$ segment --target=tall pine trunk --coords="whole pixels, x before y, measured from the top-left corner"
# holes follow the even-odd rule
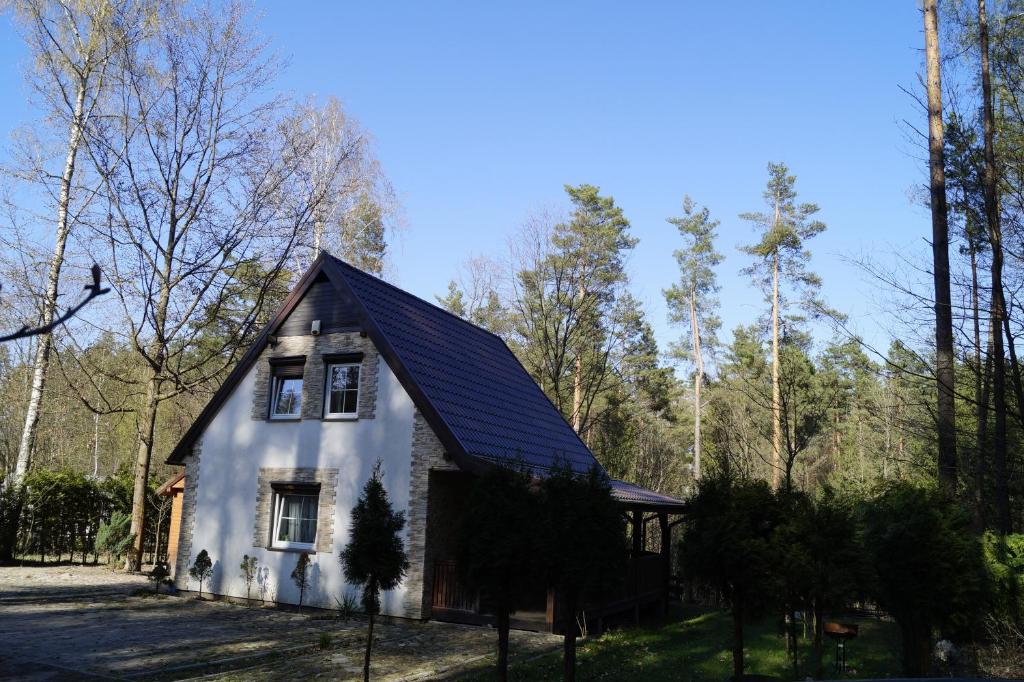
[[[690,289],[690,312],[693,359],[695,365],[694,388],[694,429],[693,476],[694,480],[699,480],[701,473],[702,445],[701,428],[702,411],[701,396],[705,372],[702,354],[700,331],[697,317],[696,290]]]
[[[779,333],[779,255],[777,250],[773,258],[772,283],[772,305],[771,309],[772,341],[771,351],[772,357],[771,375],[772,385],[772,449],[771,453],[772,473],[772,488],[776,490],[780,487],[782,468],[781,460],[782,440],[782,417],[780,379]],[[776,224],[779,219],[779,209],[776,203]]]
[[[978,0],[979,40],[983,102],[984,153],[985,160],[983,180],[985,210],[992,255],[991,274],[992,301],[993,375],[993,400],[995,416],[995,432],[993,440],[994,467],[996,480],[996,504],[998,528],[1001,533],[1010,533],[1011,526],[1007,470],[1005,357],[1003,339],[1003,324],[1005,313],[1002,277],[1003,258],[1001,229],[997,189],[997,173],[994,144],[994,118],[989,59],[989,43],[985,0]]]
[[[954,390],[954,357],[950,284],[948,222],[944,161],[944,132],[942,115],[941,66],[939,45],[937,0],[925,0],[924,6],[929,134],[930,196],[932,228],[933,270],[935,297],[936,378],[937,382],[938,472],[939,483],[947,495],[955,494],[957,478]]]

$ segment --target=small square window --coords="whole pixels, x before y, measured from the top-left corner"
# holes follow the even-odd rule
[[[303,378],[303,365],[281,365],[273,367],[270,414],[270,418],[298,418],[301,413]]]
[[[358,401],[360,365],[356,363],[348,363],[344,364],[328,364],[326,375],[327,383],[325,394],[325,417],[340,417],[353,418],[357,416],[358,408]]]
[[[274,522],[271,545],[275,548],[284,549],[313,549],[316,542],[319,493],[318,488],[308,487],[285,486],[284,490],[275,488],[274,503]]]

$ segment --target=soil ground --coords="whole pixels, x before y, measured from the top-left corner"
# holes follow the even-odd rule
[[[103,567],[52,566],[44,567],[0,567],[0,680],[182,679],[247,680],[360,679],[366,626],[364,618],[337,619],[329,612],[295,612],[162,595],[142,594],[153,586],[142,576],[113,572]],[[436,679],[485,663],[493,653],[496,637],[492,629],[427,622],[397,621],[377,624],[372,668],[374,679],[391,682]],[[524,659],[557,649],[561,639],[544,634],[514,631],[511,646],[516,658]]]

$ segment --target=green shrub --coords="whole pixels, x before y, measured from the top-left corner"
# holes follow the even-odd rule
[[[988,605],[986,568],[980,539],[972,532],[967,512],[933,488],[898,482],[885,487],[878,496],[864,506],[863,515],[865,545],[873,571],[872,593],[879,606],[890,614],[899,625],[902,635],[904,673],[910,677],[925,676],[930,672],[933,636],[937,628],[942,630],[943,637],[964,642],[972,640]]]
[[[170,573],[166,562],[162,561],[157,561],[150,573],[148,577],[155,583],[155,591],[158,595],[160,585],[166,581]]]
[[[689,502],[687,522],[680,549],[683,560],[683,572],[687,579],[713,586],[729,601],[733,620],[733,664],[735,679],[742,679],[744,674],[744,623],[782,605],[781,592],[783,588],[776,533],[781,521],[780,506],[766,482],[734,479],[726,475],[707,476],[700,480],[696,494]]]
[[[1024,597],[1024,535],[1016,534],[1001,536],[988,531],[983,537],[984,555],[992,592],[992,616],[999,619],[1012,621],[1020,626],[1022,618],[1022,606],[1021,602]]]
[[[258,559],[254,556],[244,555],[240,567],[241,573],[246,585],[246,593],[247,605],[251,604],[251,587],[258,574]]]
[[[131,531],[131,519],[129,515],[122,512],[114,512],[109,522],[100,523],[95,542],[97,552],[103,552],[113,559],[112,564],[121,558],[131,546],[135,536]]]

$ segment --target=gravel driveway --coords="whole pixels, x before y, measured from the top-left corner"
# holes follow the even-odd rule
[[[360,619],[340,620],[323,613],[301,614],[269,608],[252,608],[191,598],[132,594],[148,587],[144,577],[113,573],[102,567],[59,567],[33,568],[0,567],[0,679],[51,680],[83,679],[182,679],[195,678],[231,680],[360,679],[366,622]],[[374,678],[380,680],[427,680],[486,664],[495,646],[494,630],[478,627],[399,621],[375,627]],[[529,657],[558,648],[560,640],[547,634],[514,632],[511,646],[517,657]],[[320,650],[321,632],[330,638],[329,647]]]

